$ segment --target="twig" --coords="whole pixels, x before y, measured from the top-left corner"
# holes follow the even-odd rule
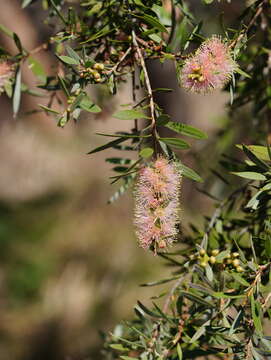
[[[140,61],[141,66],[143,70],[145,81],[147,91],[149,99],[150,108],[151,120],[151,126],[154,144],[154,150],[156,156],[157,154],[156,131],[155,108],[153,93],[149,77],[144,58],[143,56],[140,48],[137,41],[137,38],[134,31],[132,31],[133,44]]]
[[[117,64],[115,64],[113,68],[107,72],[107,74],[108,76],[117,71],[117,70],[120,65],[128,55],[131,51],[131,47],[129,47],[120,59]]]
[[[188,59],[188,55],[184,55],[171,53],[168,55],[172,56],[172,60]],[[148,59],[159,59],[164,58],[164,56],[168,53],[166,53],[162,51],[161,54],[162,55],[156,55],[145,57]]]
[[[170,44],[173,39],[175,33],[176,23],[176,10],[174,4],[174,0],[171,0],[171,29],[169,37],[167,41],[167,44]]]
[[[248,32],[250,29],[254,24],[257,19],[262,12],[263,11],[263,7],[264,1],[263,1],[254,15],[244,31],[240,33],[240,35],[236,38],[238,39],[233,40],[233,41],[229,46],[229,48],[233,48]]]
[[[136,104],[132,107],[135,108],[137,106],[136,101],[136,86],[135,71],[135,67],[132,74],[132,91],[133,103]],[[136,131],[138,131],[138,119],[135,119],[134,122],[134,126]]]

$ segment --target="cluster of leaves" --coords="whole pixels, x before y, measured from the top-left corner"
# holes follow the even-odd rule
[[[222,359],[263,359],[271,356],[271,338],[266,335],[271,317],[270,304],[270,290],[271,226],[270,217],[271,159],[268,147],[260,146],[243,147],[243,149],[249,160],[239,166],[246,170],[235,174],[246,178],[260,180],[256,186],[253,180],[232,192],[226,200],[218,204],[213,216],[207,219],[204,231],[192,226],[193,233],[185,238],[185,249],[167,254],[160,254],[174,270],[172,277],[143,285],[144,286],[155,286],[175,281],[171,289],[154,297],[153,308],[149,308],[139,302],[135,308],[136,319],[116,327],[112,334],[106,340],[104,352],[107,359],[191,359],[200,356],[213,355]]]

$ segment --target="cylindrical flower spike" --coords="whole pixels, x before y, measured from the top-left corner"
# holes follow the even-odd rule
[[[0,93],[4,91],[4,87],[7,82],[11,79],[14,73],[14,71],[13,64],[10,62],[6,60],[0,60]]]
[[[175,164],[160,156],[156,161],[141,169],[135,191],[135,220],[136,234],[138,238],[140,246],[146,249],[152,248],[155,252],[160,248],[161,250],[171,244],[176,239],[178,232],[177,226],[179,219],[179,194],[181,178],[181,174],[177,169]]]
[[[232,74],[237,68],[237,63],[233,60],[229,47],[219,37],[214,36],[202,43],[202,44],[193,56],[189,57],[185,62],[182,70],[181,81],[182,86],[188,91],[199,93],[208,93],[215,89],[220,89],[224,87],[231,78]]]

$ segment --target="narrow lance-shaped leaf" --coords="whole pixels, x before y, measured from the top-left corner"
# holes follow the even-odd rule
[[[187,177],[188,178],[197,182],[203,182],[203,180],[194,170],[179,162],[178,164],[178,168],[179,168],[183,176]]]
[[[143,119],[147,119],[148,117],[143,112],[136,110],[122,110],[115,112],[112,116],[115,118],[122,120],[126,120]]]
[[[248,145],[247,148],[256,156],[260,159],[266,161],[270,161],[269,153],[268,150],[268,146],[254,145]],[[237,148],[242,150],[242,145],[238,144],[236,146]]]
[[[142,16],[134,14],[134,16],[135,16],[142,19],[143,20],[147,23],[155,28],[156,28],[162,32],[168,32],[165,26],[159,22],[160,21],[156,18],[147,14],[144,14],[144,16]]]
[[[186,149],[190,148],[190,145],[186,142],[183,140],[176,138],[159,138],[159,140],[168,145],[178,149]]]
[[[67,64],[72,65],[77,65],[79,64],[79,60],[73,58],[65,55],[61,56],[57,56],[61,61]]]
[[[80,63],[80,57],[77,53],[77,52],[73,50],[70,46],[66,46],[66,50],[69,56],[70,57],[77,61],[77,63]]]
[[[262,334],[263,328],[262,329],[261,316],[261,307],[260,303],[256,300],[255,301],[253,293],[250,297],[251,303],[251,310],[253,322],[256,330],[259,334]]]
[[[147,148],[142,149],[139,154],[140,156],[144,158],[148,158],[151,157],[154,151],[152,148],[147,147]]]
[[[13,97],[13,109],[14,117],[16,117],[19,110],[21,98],[21,68],[18,68],[16,75],[15,82]]]
[[[205,133],[198,129],[189,125],[184,124],[176,122],[168,121],[165,126],[170,129],[180,134],[194,138],[199,139],[207,139],[207,135]]]
[[[128,139],[126,138],[122,138],[122,137],[107,143],[94,149],[87,153],[88,154],[92,154],[98,152],[99,152],[108,148],[114,147],[114,146],[119,144],[125,141],[126,140]]]
[[[80,101],[79,105],[80,107],[80,108],[86,111],[93,113],[98,113],[102,111],[102,110],[99,106],[95,104],[86,96]]]
[[[269,170],[269,166],[263,161],[261,160],[254,154],[250,150],[247,146],[243,145],[243,150],[250,160],[258,166],[265,171],[267,171]]]
[[[257,180],[262,181],[266,180],[266,178],[263,174],[255,172],[231,172],[231,173],[240,177],[252,180]]]

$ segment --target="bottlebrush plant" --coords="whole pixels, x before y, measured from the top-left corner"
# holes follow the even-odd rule
[[[111,140],[89,151],[90,155],[110,148],[139,153],[136,160],[122,156],[105,159],[114,165],[112,183],[121,182],[120,188],[108,202],[114,201],[129,188],[134,188],[135,204],[135,226],[139,244],[163,258],[174,269],[171,277],[143,285],[150,286],[173,283],[167,293],[154,292],[152,309],[139,302],[135,308],[135,318],[129,322],[118,325],[105,339],[102,358],[132,360],[217,358],[222,359],[268,359],[271,355],[271,285],[270,281],[271,235],[270,209],[271,171],[270,131],[271,127],[271,4],[269,0],[244,1],[237,18],[226,25],[221,19],[219,34],[206,35],[203,22],[198,21],[194,3],[187,0],[162,1],[158,0],[85,0],[79,1],[57,0],[45,0],[40,3],[48,14],[47,23],[56,29],[45,44],[31,51],[25,49],[18,36],[1,25],[0,30],[13,39],[19,52],[15,55],[1,49],[0,75],[1,89],[12,98],[14,115],[19,114],[21,91],[36,94],[21,81],[21,68],[26,62],[41,81],[39,88],[48,91],[48,104],[40,109],[55,116],[58,126],[64,127],[69,120],[79,121],[82,111],[97,113],[101,111],[100,106],[92,101],[89,89],[90,84],[109,89],[108,93],[115,95],[124,82],[130,82],[133,103],[116,110],[112,116],[118,122],[121,130],[113,134],[98,134]],[[247,122],[241,129],[246,129],[239,137],[250,145],[237,145],[246,157],[244,161],[225,154],[213,172],[228,186],[226,198],[216,203],[213,215],[205,218],[205,226],[201,228],[193,224],[190,231],[184,229],[180,237],[179,217],[181,177],[186,177],[202,183],[202,177],[182,163],[180,151],[176,155],[175,150],[187,150],[191,145],[179,135],[202,140],[208,137],[203,131],[192,126],[171,118],[155,100],[155,93],[169,90],[161,88],[153,88],[149,72],[152,61],[158,59],[162,62],[171,61],[175,64],[177,78],[181,87],[190,92],[204,94],[216,89],[223,89],[229,93],[228,115],[230,119],[215,140],[223,147],[225,138],[240,130],[240,123]],[[56,76],[46,76],[34,55],[41,50],[53,52],[58,62]],[[205,0],[206,12],[212,10],[218,17],[228,1]],[[239,175],[240,183],[233,187],[227,179],[227,173],[233,178]],[[122,131],[121,122],[126,120],[132,122],[131,131]],[[175,132],[178,137],[167,137],[163,135],[165,129]],[[22,7],[32,6],[36,0],[23,0]],[[246,119],[238,117],[245,107]],[[198,94],[194,94],[194,104],[198,104]],[[62,110],[54,106],[61,102]]]

